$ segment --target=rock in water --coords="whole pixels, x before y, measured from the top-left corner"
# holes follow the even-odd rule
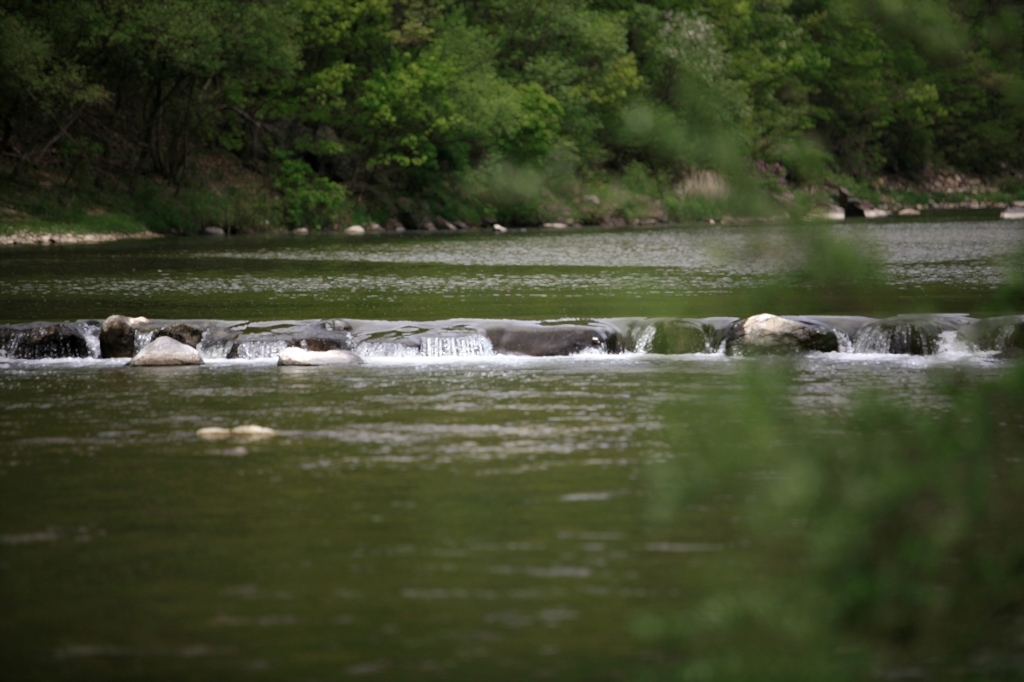
[[[128,364],[132,366],[144,367],[201,365],[203,361],[198,351],[194,348],[178,341],[168,336],[162,336],[155,339],[142,349]]]
[[[13,325],[0,327],[0,351],[5,351],[11,357],[23,359],[70,358],[85,358],[90,356],[87,341],[82,332],[73,325],[59,323],[40,325],[33,324],[23,325]]]
[[[235,426],[230,431],[231,435],[236,437],[253,438],[269,438],[279,435],[275,429],[254,424]]]
[[[590,350],[616,353],[622,344],[615,330],[602,326],[568,325],[546,325],[524,322],[487,323],[484,330],[493,347],[495,353],[523,355],[539,357],[548,356],[566,356]]]
[[[231,429],[220,427],[204,427],[197,430],[196,433],[197,437],[208,440],[212,440],[229,438],[232,434]]]
[[[352,352],[341,350],[311,351],[296,347],[290,347],[283,349],[278,355],[278,366],[315,366],[348,365],[362,364],[363,360]]]
[[[189,346],[196,348],[202,340],[204,329],[194,325],[186,323],[177,323],[160,328],[153,335],[153,339],[166,336]]]
[[[110,315],[101,325],[100,340],[101,358],[130,358],[134,354],[135,336],[135,328],[131,318],[121,315]]]
[[[859,330],[853,340],[855,351],[859,353],[873,353],[919,355],[929,355],[937,352],[942,332],[958,330],[971,321],[966,315],[950,314],[938,314],[936,315],[904,315],[883,319],[866,325]]]
[[[726,335],[726,354],[731,355],[771,355],[788,354],[809,351],[834,352],[839,350],[838,339],[834,331],[824,324],[816,324],[807,320],[796,320],[765,313],[736,321]]]

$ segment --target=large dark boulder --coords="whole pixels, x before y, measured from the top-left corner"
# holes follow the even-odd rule
[[[861,328],[853,339],[855,351],[859,353],[878,353],[920,355],[934,354],[938,349],[942,332],[955,331],[972,321],[967,315],[945,314],[943,315],[904,315],[878,320]]]
[[[764,313],[736,321],[730,328],[726,336],[726,354],[731,355],[783,355],[811,351],[834,352],[839,350],[838,338],[832,328],[820,322],[806,318],[796,319]]]
[[[622,345],[615,331],[606,326],[561,324],[547,325],[537,323],[507,322],[484,324],[484,330],[496,353],[535,356],[562,356],[575,354],[588,350],[598,350],[608,352],[617,352]]]
[[[82,330],[72,324],[59,323],[55,324],[19,324],[0,327],[0,346],[9,357],[21,359],[71,358],[85,358],[91,355],[86,337]]]
[[[135,345],[135,323],[132,318],[121,315],[111,315],[102,322],[100,334],[100,342],[101,358],[129,358],[134,355]]]

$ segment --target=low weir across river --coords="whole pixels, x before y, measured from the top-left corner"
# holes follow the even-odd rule
[[[1024,406],[1013,399],[974,400],[975,391],[1019,375],[1024,319],[1018,296],[1024,239],[1023,223],[983,215],[926,217],[812,226],[682,226],[668,229],[392,236],[166,240],[86,246],[19,247],[0,252],[0,673],[5,679],[373,680],[565,680],[704,679],[732,654],[767,648],[767,666],[791,650],[846,671],[858,650],[816,636],[837,621],[811,617],[822,594],[864,599],[871,590],[831,588],[820,560],[847,555],[815,534],[827,526],[838,541],[858,537],[870,513],[917,510],[909,525],[883,523],[868,551],[855,544],[839,567],[888,566],[886,550],[906,528],[909,557],[926,557],[914,542],[938,538],[950,546],[994,548],[985,562],[939,561],[946,582],[911,581],[914,591],[954,635],[961,622],[944,611],[961,589],[978,605],[999,589],[967,572],[971,566],[996,567],[1018,547],[1016,496],[982,505],[984,484],[1014,492],[1024,434]],[[1019,633],[1003,642],[1011,618],[968,609],[964,626],[988,647],[953,667],[942,655],[881,664],[870,673],[883,678],[1011,675],[1019,672]],[[134,355],[162,336],[197,349],[203,365],[163,368],[125,367]],[[285,348],[353,352],[363,362],[337,367],[278,367]],[[918,489],[896,464],[923,466],[942,494],[902,506],[897,495]],[[972,470],[943,446],[994,452],[991,468]],[[957,512],[1004,514],[1011,522],[982,524]],[[822,512],[792,511],[811,497],[818,490]],[[828,475],[849,471],[850,497]],[[767,624],[744,640],[746,623]],[[784,648],[802,636],[807,650]]]

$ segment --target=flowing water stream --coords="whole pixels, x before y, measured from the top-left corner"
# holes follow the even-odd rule
[[[702,226],[633,231],[434,235],[356,240],[335,236],[119,243],[84,247],[17,248],[0,253],[0,323],[75,322],[90,340],[85,357],[30,359],[0,355],[0,660],[10,679],[517,679],[619,680],[665,656],[631,635],[630,621],[646,609],[690,603],[712,560],[749,561],[727,511],[691,509],[680,523],[659,523],[651,517],[652,470],[686,453],[664,433],[665,418],[746,391],[745,374],[754,365],[786,364],[792,373],[787,409],[829,417],[845,413],[853,396],[871,390],[944,419],[952,418],[933,382],[934,371],[956,371],[974,380],[999,375],[1012,362],[999,351],[958,341],[957,330],[937,330],[921,354],[904,354],[881,342],[881,332],[839,339],[838,350],[780,358],[732,357],[710,341],[698,352],[656,353],[656,319],[721,320],[763,313],[824,316],[969,315],[983,320],[994,291],[1021,262],[1024,232],[1020,222],[952,218],[825,227],[839,240],[871,248],[884,268],[870,295],[794,276],[792,235],[783,228]],[[180,368],[126,368],[124,359],[99,359],[97,322],[114,313],[168,320],[210,320],[250,341],[201,345],[206,364]],[[504,320],[606,326],[630,341],[548,358],[502,352],[485,326]],[[277,367],[275,354],[288,344],[274,333],[322,320],[345,320],[363,364],[350,367]],[[253,423],[278,429],[276,438],[201,440],[197,428]],[[913,330],[901,321],[884,340],[912,345]]]

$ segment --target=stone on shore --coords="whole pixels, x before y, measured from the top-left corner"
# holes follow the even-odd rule
[[[351,225],[344,230],[344,234],[350,236],[362,236],[366,234],[366,230],[363,226],[359,225]]]
[[[203,361],[199,353],[196,349],[169,336],[162,336],[154,339],[137,354],[128,364],[129,366],[144,367],[179,366],[202,365]]]
[[[342,350],[309,351],[298,347],[287,347],[279,352],[278,361],[278,366],[322,366],[345,365],[356,365],[364,363],[358,355],[348,351]]]
[[[838,221],[845,220],[846,216],[846,212],[844,208],[840,206],[832,204],[833,205],[820,206],[813,209],[807,214],[807,218],[811,220],[823,220]]]
[[[790,354],[809,351],[834,352],[839,349],[838,338],[833,330],[825,324],[817,324],[809,320],[796,320],[765,313],[739,320],[734,323],[726,335],[726,354],[731,355],[771,355]]]
[[[1014,205],[1003,210],[1000,214],[1000,219],[1011,220],[1024,220],[1024,207]]]
[[[898,215],[902,217],[913,217],[921,215],[921,211],[915,208],[908,208],[910,207],[899,210]]]
[[[219,237],[223,237],[227,235],[224,229],[218,226],[209,226],[204,228],[203,233],[206,236]]]

